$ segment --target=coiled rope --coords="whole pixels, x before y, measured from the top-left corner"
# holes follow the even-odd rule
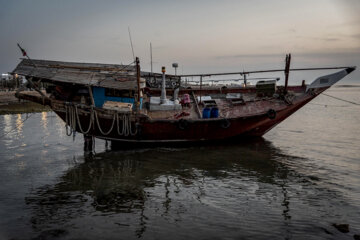
[[[119,117],[119,116],[117,113],[117,131],[119,135],[129,136],[129,134],[133,136],[137,134],[137,128],[135,125],[135,132],[132,131],[131,119],[131,115],[129,114],[122,114],[121,116],[122,124],[122,128],[120,132]]]

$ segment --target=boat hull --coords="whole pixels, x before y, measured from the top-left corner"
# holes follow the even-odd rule
[[[277,108],[264,101],[263,105],[266,105],[266,109],[275,109],[275,116],[269,116],[268,112],[264,112],[251,115],[228,118],[200,119],[194,119],[190,120],[182,119],[160,119],[156,120],[144,117],[131,118],[131,125],[132,131],[127,134],[120,133],[123,126],[121,121],[118,121],[109,114],[98,114],[97,120],[93,118],[92,126],[89,128],[91,116],[89,111],[80,109],[76,119],[75,130],[86,135],[115,142],[124,143],[159,144],[163,145],[166,143],[193,143],[198,142],[221,141],[232,139],[242,139],[252,137],[260,137],[298,110],[328,88],[323,88],[311,93],[304,93],[301,97],[297,97],[295,101],[287,104],[282,104],[282,108]],[[43,104],[50,105],[54,112],[69,125],[69,116],[67,116],[66,103],[57,100],[45,101],[41,97],[22,95],[18,97]]]
[[[276,115],[273,119],[266,113],[250,116],[225,119],[224,118],[212,119],[184,120],[186,119],[174,120],[161,120],[139,119],[138,124],[132,123],[133,132],[137,133],[126,136],[119,134],[116,120],[109,118],[105,118],[99,117],[99,123],[102,132],[106,132],[113,128],[106,136],[99,130],[99,126],[95,123],[93,128],[86,134],[102,139],[118,142],[141,143],[169,143],[192,142],[219,141],[230,139],[253,137],[260,137],[298,110],[318,95],[305,94],[304,97],[282,109],[283,110],[276,111]],[[89,125],[89,115],[79,115],[80,124],[83,129],[87,129]],[[66,113],[62,111],[53,110],[66,122]],[[83,132],[77,126],[77,132]],[[120,123],[120,129],[123,127]]]

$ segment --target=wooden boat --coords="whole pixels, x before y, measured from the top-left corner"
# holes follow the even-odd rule
[[[290,55],[287,55],[285,69],[245,72],[210,74],[180,75],[178,76],[165,74],[165,69],[160,73],[141,72],[138,58],[135,65],[119,65],[80,63],[24,59],[18,65],[13,72],[26,77],[37,90],[39,94],[27,94],[19,92],[16,97],[50,106],[55,113],[65,121],[68,135],[78,132],[85,135],[117,142],[140,143],[153,143],[160,144],[167,143],[192,142],[222,140],[255,136],[261,136],[337,82],[356,69],[355,67],[318,68],[304,69],[290,69]],[[339,69],[335,73],[317,78],[309,86],[304,83],[297,86],[288,86],[288,80],[289,72],[303,70],[320,70],[322,69]],[[228,75],[239,74],[243,77],[244,84],[235,86],[205,86],[202,80],[207,76]],[[247,85],[247,76],[251,73],[285,72],[285,86],[277,86],[276,80],[258,81],[256,85]],[[196,77],[200,80],[199,84],[183,86],[183,78]],[[161,89],[150,86],[161,78]],[[46,89],[46,93],[41,92],[38,88],[41,82]]]

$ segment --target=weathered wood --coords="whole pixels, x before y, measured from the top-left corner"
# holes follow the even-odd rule
[[[61,62],[56,61],[34,60],[23,59],[13,72],[27,77],[40,78],[47,82],[56,82],[84,85],[116,89],[126,89],[135,90],[138,88],[136,72],[136,68],[132,66],[114,65],[101,64],[83,63]],[[140,81],[140,88],[145,88],[145,79],[141,78]],[[32,62],[36,63],[36,68],[35,66]]]
[[[95,105],[94,99],[91,86],[88,86],[88,89],[91,101],[93,108]]]

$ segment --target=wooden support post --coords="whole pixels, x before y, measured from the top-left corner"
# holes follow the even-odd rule
[[[194,102],[196,107],[197,112],[199,116],[199,118],[202,118],[202,115],[200,110],[199,107],[197,99],[194,93],[194,91],[192,91],[192,97],[194,98]]]
[[[93,136],[89,135],[85,135],[84,133],[84,151],[87,152],[92,152],[94,147],[94,145]]]
[[[31,77],[27,79],[30,83],[31,85],[34,89],[35,90],[44,98],[48,98],[40,91],[42,90],[39,90],[37,86],[36,86],[32,80],[32,77]]]
[[[202,76],[200,76],[200,105],[202,101]]]
[[[95,107],[95,104],[93,95],[91,86],[88,86],[88,89],[91,101],[92,106]]]
[[[286,94],[288,85],[289,72],[290,68],[291,54],[287,54],[289,55],[286,55],[286,59],[285,72],[285,86],[284,91]]]

